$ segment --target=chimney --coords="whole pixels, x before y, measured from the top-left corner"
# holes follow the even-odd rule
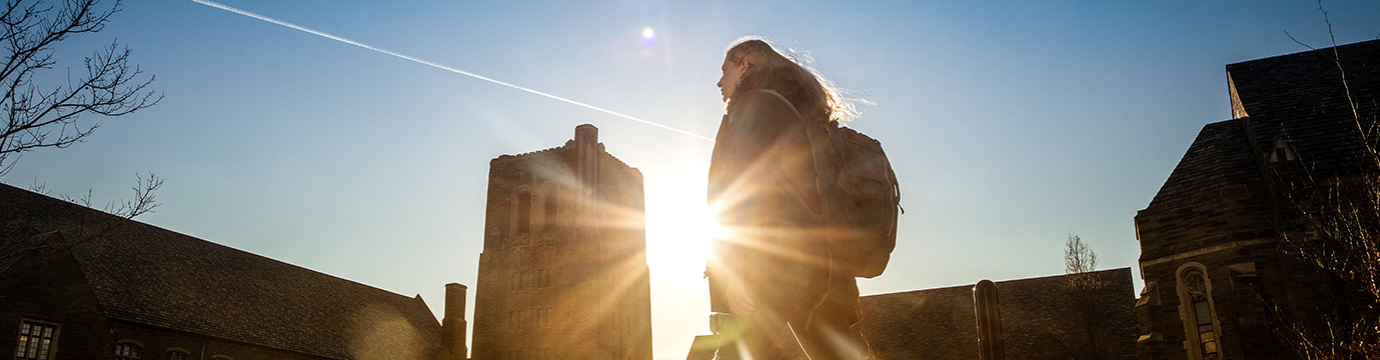
[[[468,350],[465,344],[467,324],[465,317],[467,286],[457,283],[450,283],[446,285],[444,316],[442,323],[442,341],[446,349],[450,351],[452,359],[463,360],[468,358]]]

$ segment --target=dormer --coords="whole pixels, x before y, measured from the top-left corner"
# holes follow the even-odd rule
[[[1284,162],[1291,162],[1297,160],[1298,157],[1292,146],[1291,142],[1281,137],[1275,139],[1271,152],[1268,154],[1268,162],[1274,164]]]

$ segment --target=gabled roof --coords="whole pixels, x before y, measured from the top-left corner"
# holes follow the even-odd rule
[[[1147,210],[1172,208],[1180,205],[1199,201],[1222,194],[1225,189],[1238,188],[1243,184],[1262,182],[1262,174],[1247,137],[1245,119],[1237,119],[1218,122],[1205,125],[1147,208]]]
[[[1374,168],[1365,161],[1365,152],[1360,135],[1361,129],[1369,130],[1375,123],[1377,100],[1375,92],[1380,86],[1380,39],[1232,64],[1226,66],[1233,94],[1234,108],[1241,108],[1249,118],[1250,129],[1259,153],[1269,154],[1278,138],[1288,140],[1302,158],[1304,167],[1317,176],[1343,175]],[[1358,107],[1359,125],[1351,107],[1353,102]]]
[[[1375,164],[1369,161],[1361,135],[1362,129],[1371,131],[1371,139],[1380,139],[1380,132],[1375,132],[1377,101],[1374,91],[1380,87],[1380,39],[1336,47],[1323,49],[1226,65],[1234,111],[1239,118],[1205,125],[1146,210],[1171,208],[1225,194],[1224,189],[1240,189],[1245,185],[1264,185],[1269,158],[1278,144],[1283,144],[1299,157],[1296,164],[1315,179],[1375,170]],[[1352,102],[1358,107],[1353,116]],[[1346,81],[1342,81],[1343,69]]]
[[[398,358],[433,358],[439,349],[440,325],[420,298],[408,297],[142,223],[126,220],[74,204],[0,183],[0,276],[30,248],[47,245],[52,238],[65,241],[108,319],[181,331],[328,358],[353,359],[383,350]]]
[[[978,352],[973,285],[959,286],[861,297],[864,319],[860,322],[865,336],[878,359],[977,359]],[[1066,289],[1066,276],[1045,277],[997,282],[1005,357],[1012,359],[1022,359],[1049,348],[1062,346],[1073,355],[1084,346],[1079,308],[1082,302]],[[1085,297],[1096,305],[1094,326],[1098,335],[1099,357],[1105,359],[1135,359],[1136,319],[1133,311],[1134,297],[1130,268],[1091,272],[1093,278],[1105,284]]]

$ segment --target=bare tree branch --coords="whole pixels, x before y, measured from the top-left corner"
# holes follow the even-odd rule
[[[94,121],[81,122],[81,115],[92,114],[107,117],[119,117],[153,106],[162,99],[162,95],[150,89],[154,76],[145,76],[140,68],[129,63],[130,50],[113,42],[84,59],[85,73],[74,76],[69,68],[67,83],[54,86],[34,82],[35,75],[58,64],[53,58],[54,46],[73,35],[101,32],[111,17],[120,10],[121,0],[116,0],[108,6],[101,3],[109,0],[6,0],[0,12],[0,52],[6,56],[0,69],[0,117],[4,119],[0,131],[0,176],[7,174],[22,153],[42,148],[63,148],[82,141],[99,127]]]
[[[50,247],[76,245],[97,239],[129,223],[133,218],[152,212],[161,205],[156,198],[156,192],[163,184],[164,179],[150,172],[145,175],[135,175],[136,183],[131,188],[134,193],[133,199],[123,199],[117,202],[109,202],[99,209],[94,206],[93,195],[94,191],[90,189],[78,198],[65,194],[58,194],[59,198],[100,212],[90,212],[79,219],[64,231],[66,235],[61,243],[46,243],[32,247],[31,249]],[[45,193],[46,185],[35,182],[30,188],[36,192]]]
[[[1287,30],[1283,32],[1291,39],[1291,40],[1300,45],[1311,50],[1316,50],[1315,48],[1307,44],[1300,41],[1293,36]]]

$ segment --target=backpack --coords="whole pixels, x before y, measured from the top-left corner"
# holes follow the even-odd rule
[[[898,216],[905,211],[900,205],[900,193],[898,181],[879,141],[847,127],[839,127],[836,122],[822,122],[821,126],[809,126],[806,130],[815,160],[818,177],[816,181],[821,196],[824,200],[824,217],[830,228],[839,230],[828,232],[833,261],[849,271],[856,277],[870,278],[880,275],[884,270],[895,247]]]

